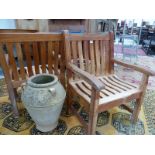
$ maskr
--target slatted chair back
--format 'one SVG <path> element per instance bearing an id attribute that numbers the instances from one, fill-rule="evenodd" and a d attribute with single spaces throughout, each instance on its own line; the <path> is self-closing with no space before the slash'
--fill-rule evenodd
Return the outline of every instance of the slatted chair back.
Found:
<path id="1" fill-rule="evenodd" d="M 73 63 L 79 67 L 80 68 L 92 74 L 97 76 L 110 74 L 113 73 L 113 64 L 111 60 L 114 56 L 113 49 L 113 35 L 110 31 L 110 33 L 100 34 L 68 34 L 66 30 L 65 35 L 66 55 L 67 63 L 69 62 Z"/>
<path id="2" fill-rule="evenodd" d="M 0 34 L 0 63 L 4 72 L 5 76 L 5 77 L 9 77 L 10 80 L 13 81 L 13 87 L 16 88 L 24 81 L 29 77 L 36 74 L 43 73 L 51 73 L 57 75 L 59 79 L 64 86 L 65 88 L 65 64 L 63 42 L 63 38 L 62 34 L 37 33 L 3 33 L 5 34 Z M 6 52 L 8 55 L 8 62 L 5 56 Z M 4 44 L 6 48 L 5 50 L 4 48 Z"/>

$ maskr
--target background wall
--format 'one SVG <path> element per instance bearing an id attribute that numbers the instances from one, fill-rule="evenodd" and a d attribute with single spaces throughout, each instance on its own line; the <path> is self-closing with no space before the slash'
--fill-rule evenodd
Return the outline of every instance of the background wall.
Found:
<path id="1" fill-rule="evenodd" d="M 14 19 L 0 19 L 0 29 L 15 29 L 16 27 L 16 23 Z"/>

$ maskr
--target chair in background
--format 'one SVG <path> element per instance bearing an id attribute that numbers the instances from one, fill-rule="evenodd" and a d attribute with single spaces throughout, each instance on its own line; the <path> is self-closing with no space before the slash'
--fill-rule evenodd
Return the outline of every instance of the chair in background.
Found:
<path id="1" fill-rule="evenodd" d="M 146 69 L 139 67 L 140 66 L 130 64 L 114 59 L 114 47 L 113 33 L 97 34 L 92 34 L 76 35 L 70 34 L 65 31 L 65 51 L 66 55 L 67 77 L 68 111 L 69 112 L 71 108 L 72 110 L 77 116 L 82 124 L 84 125 L 88 132 L 88 134 L 95 134 L 97 118 L 99 113 L 123 104 L 132 114 L 132 121 L 135 122 L 137 121 L 140 110 L 148 81 L 148 77 L 151 75 L 155 75 L 155 73 Z M 126 81 L 122 80 L 116 75 L 114 73 L 114 63 L 133 69 L 139 72 L 144 73 L 139 87 Z M 77 109 L 73 103 L 75 95 L 79 100 L 79 102 L 84 109 L 88 112 L 89 116 L 88 122 L 84 121 Z M 126 104 L 133 99 L 136 99 L 136 105 L 134 110 L 130 109 Z"/>
<path id="2" fill-rule="evenodd" d="M 149 36 L 148 39 L 144 40 L 143 39 L 142 46 L 144 50 L 147 55 L 151 54 L 155 54 L 155 36 Z"/>
<path id="3" fill-rule="evenodd" d="M 143 40 L 149 39 L 148 38 L 149 29 L 146 27 L 142 27 L 141 34 L 139 40 L 139 44 L 142 44 Z"/>
<path id="4" fill-rule="evenodd" d="M 138 58 L 138 52 L 137 54 L 138 46 L 138 42 L 139 44 L 138 40 L 138 36 L 136 35 L 121 35 L 120 40 L 121 38 L 122 46 L 123 59 L 124 61 L 126 57 L 129 57 L 130 58 L 130 62 L 133 57 L 136 58 L 135 61 L 136 62 Z"/>
<path id="5" fill-rule="evenodd" d="M 34 33 L 2 33 L 4 34 L 0 34 L 0 64 L 2 68 L 7 86 L 9 95 L 9 97 L 13 106 L 13 111 L 16 116 L 20 115 L 19 114 L 19 109 L 21 109 L 21 105 L 17 105 L 17 89 L 22 86 L 20 85 L 24 82 L 31 76 L 36 74 L 45 73 L 51 73 L 57 75 L 62 84 L 63 84 L 64 88 L 66 87 L 65 82 L 65 65 L 63 45 L 63 39 L 62 34 Z M 3 48 L 4 44 L 5 45 L 8 53 L 8 60 L 7 62 L 7 57 L 5 57 L 6 50 L 5 52 Z M 14 47 L 17 54 L 17 59 L 14 55 Z"/>

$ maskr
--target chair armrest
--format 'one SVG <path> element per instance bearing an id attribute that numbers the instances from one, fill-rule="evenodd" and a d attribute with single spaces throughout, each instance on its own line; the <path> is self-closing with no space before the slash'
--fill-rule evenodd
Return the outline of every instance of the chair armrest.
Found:
<path id="1" fill-rule="evenodd" d="M 129 63 L 124 62 L 116 59 L 111 60 L 115 63 L 116 63 L 125 67 L 130 68 L 142 73 L 147 75 L 150 76 L 155 76 L 155 72 L 153 71 L 140 66 Z"/>
<path id="2" fill-rule="evenodd" d="M 71 70 L 71 71 L 86 81 L 93 87 L 97 90 L 99 90 L 99 91 L 103 89 L 104 89 L 104 84 L 94 76 L 83 70 L 77 67 L 76 65 L 70 63 L 67 65 L 67 69 Z"/>

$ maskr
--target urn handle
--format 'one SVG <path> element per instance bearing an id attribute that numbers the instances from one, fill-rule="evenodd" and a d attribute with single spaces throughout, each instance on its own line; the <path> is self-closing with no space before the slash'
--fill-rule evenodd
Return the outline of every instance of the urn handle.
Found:
<path id="1" fill-rule="evenodd" d="M 24 89 L 26 85 L 25 81 L 24 83 L 21 84 L 21 87 L 24 92 Z"/>
<path id="2" fill-rule="evenodd" d="M 54 88 L 50 88 L 49 91 L 51 92 L 52 96 L 56 96 L 56 89 Z"/>

